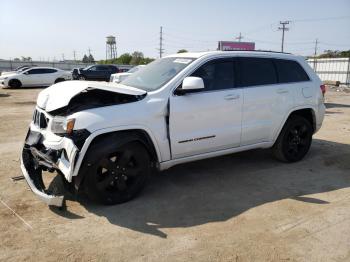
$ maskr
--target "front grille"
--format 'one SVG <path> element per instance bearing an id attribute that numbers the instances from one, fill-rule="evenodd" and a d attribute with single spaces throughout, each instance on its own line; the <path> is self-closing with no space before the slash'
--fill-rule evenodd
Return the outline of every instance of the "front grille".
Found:
<path id="1" fill-rule="evenodd" d="M 33 121 L 35 125 L 42 129 L 46 128 L 48 124 L 48 119 L 46 118 L 44 114 L 39 111 L 35 109 L 33 116 Z"/>

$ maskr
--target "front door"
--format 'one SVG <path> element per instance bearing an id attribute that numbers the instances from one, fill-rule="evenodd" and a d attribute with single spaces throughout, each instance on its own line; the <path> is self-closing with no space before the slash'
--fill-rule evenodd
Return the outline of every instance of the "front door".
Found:
<path id="1" fill-rule="evenodd" d="M 236 147 L 240 146 L 241 130 L 242 104 L 243 99 L 242 94 L 242 89 L 235 88 L 234 83 L 234 61 L 231 59 L 218 59 L 205 64 L 195 71 L 191 76 L 201 77 L 204 82 L 205 88 L 180 95 L 171 95 L 170 100 L 170 113 L 169 122 L 172 158 L 174 159 Z"/>

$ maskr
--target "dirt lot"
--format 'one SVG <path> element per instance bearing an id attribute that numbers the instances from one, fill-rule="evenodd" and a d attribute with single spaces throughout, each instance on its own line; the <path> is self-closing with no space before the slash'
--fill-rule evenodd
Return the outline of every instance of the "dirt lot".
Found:
<path id="1" fill-rule="evenodd" d="M 327 92 L 327 117 L 320 132 L 315 135 L 311 151 L 303 161 L 293 164 L 285 164 L 275 161 L 267 150 L 258 150 L 206 160 L 175 167 L 154 177 L 140 197 L 128 203 L 117 206 L 98 206 L 82 198 L 75 201 L 67 201 L 67 210 L 50 209 L 33 195 L 24 181 L 12 182 L 11 177 L 21 175 L 19 164 L 19 154 L 35 103 L 35 99 L 40 89 L 11 90 L 1 89 L 0 94 L 0 156 L 0 260 L 5 261 L 185 261 L 193 260 L 198 261 L 350 261 L 350 94 L 342 92 Z M 12 208 L 24 221 L 12 213 Z"/>

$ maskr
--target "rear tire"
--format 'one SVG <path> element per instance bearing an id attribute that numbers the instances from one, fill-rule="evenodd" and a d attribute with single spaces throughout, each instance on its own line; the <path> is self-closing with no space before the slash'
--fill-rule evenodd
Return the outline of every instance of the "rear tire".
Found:
<path id="1" fill-rule="evenodd" d="M 8 84 L 10 88 L 19 88 L 23 85 L 22 84 L 19 80 L 15 79 L 11 79 L 13 80 L 10 80 Z"/>
<path id="2" fill-rule="evenodd" d="M 147 149 L 140 143 L 135 141 L 120 145 L 120 143 L 111 141 L 108 139 L 100 142 L 92 146 L 86 156 L 87 171 L 84 184 L 87 195 L 91 199 L 107 205 L 111 205 L 123 203 L 132 199 L 143 189 L 150 174 L 150 159 Z"/>
<path id="3" fill-rule="evenodd" d="M 274 156 L 279 160 L 285 162 L 292 162 L 301 161 L 308 152 L 311 145 L 312 140 L 313 130 L 311 123 L 306 119 L 300 116 L 296 115 L 292 115 L 287 121 L 284 126 L 272 149 Z"/>
<path id="4" fill-rule="evenodd" d="M 56 84 L 57 83 L 65 81 L 65 79 L 63 78 L 60 78 L 56 79 L 54 83 Z"/>

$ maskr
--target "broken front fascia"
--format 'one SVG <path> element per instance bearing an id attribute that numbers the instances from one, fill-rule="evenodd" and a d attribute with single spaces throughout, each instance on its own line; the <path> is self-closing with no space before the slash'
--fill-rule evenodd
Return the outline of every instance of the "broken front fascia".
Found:
<path id="1" fill-rule="evenodd" d="M 75 130 L 70 134 L 65 133 L 55 134 L 56 127 L 54 119 L 67 117 L 75 112 L 82 111 L 99 107 L 109 106 L 139 101 L 146 96 L 146 92 L 140 90 L 119 86 L 99 86 L 95 83 L 92 84 L 95 88 L 88 87 L 92 83 L 81 83 L 68 82 L 51 86 L 40 93 L 32 122 L 26 138 L 21 158 L 21 168 L 24 176 L 31 190 L 43 201 L 49 205 L 62 206 L 63 202 L 63 195 L 56 195 L 46 188 L 43 182 L 42 175 L 42 171 L 47 171 L 52 172 L 56 170 L 64 176 L 66 181 L 71 182 L 73 175 L 77 175 L 78 170 L 74 170 L 80 150 L 83 146 L 86 140 L 90 135 L 89 131 L 84 129 L 80 130 Z"/>

